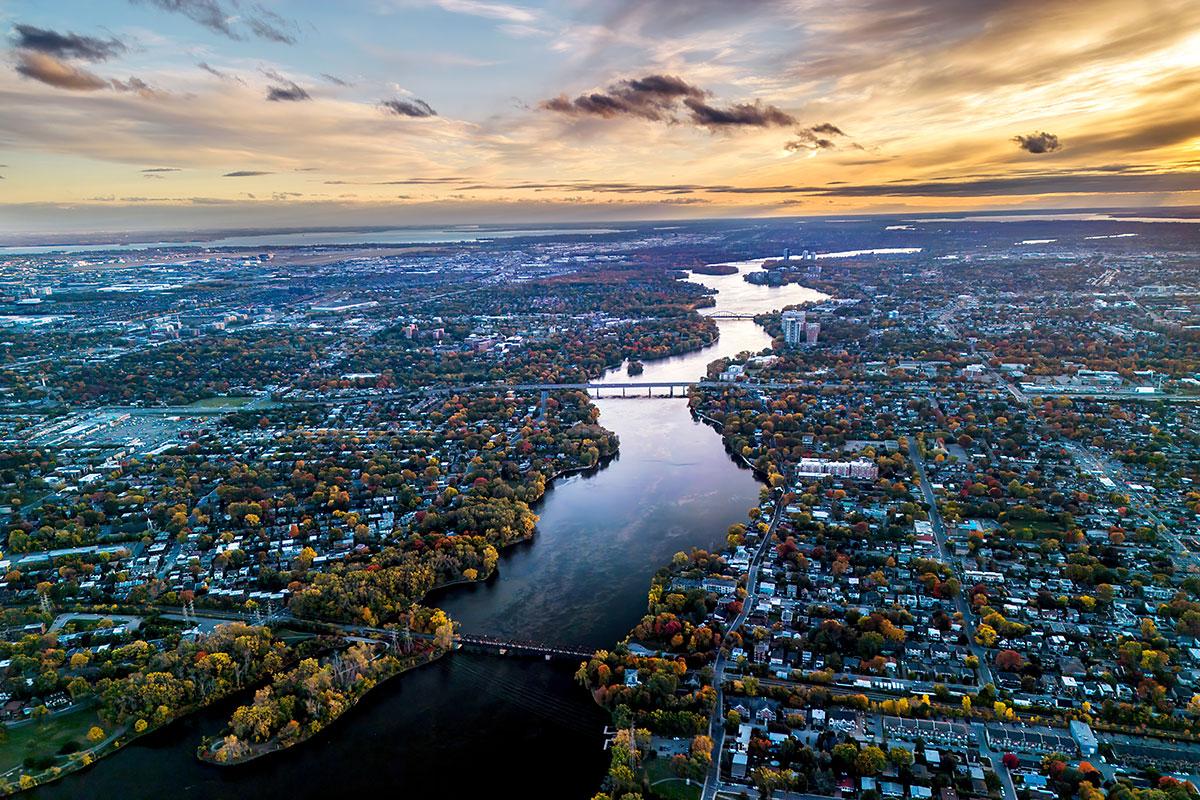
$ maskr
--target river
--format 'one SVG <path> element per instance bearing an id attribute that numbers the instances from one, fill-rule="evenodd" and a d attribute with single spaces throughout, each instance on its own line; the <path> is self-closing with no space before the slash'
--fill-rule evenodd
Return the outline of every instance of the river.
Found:
<path id="1" fill-rule="evenodd" d="M 252 798 L 258 800 L 360 796 L 467 798 L 489 795 L 585 800 L 594 794 L 607 767 L 602 731 L 608 717 L 573 680 L 574 665 L 459 653 L 382 686 L 340 721 L 304 745 L 241 767 L 220 768 L 202 764 L 193 756 L 201 735 L 218 733 L 237 701 L 228 702 L 143 738 L 85 771 L 31 793 L 38 798 L 157 800 L 164 798 Z M 685 398 L 598 398 L 602 424 L 620 436 L 620 454 L 600 470 L 557 480 L 540 504 L 537 536 L 503 553 L 498 576 L 485 584 L 450 589 L 428 600 L 446 609 L 465 631 L 597 648 L 618 642 L 643 615 L 650 578 L 676 551 L 720 546 L 729 525 L 741 521 L 758 500 L 759 482 L 727 454 L 717 433 L 690 417 Z M 691 354 L 648 362 L 642 375 L 629 379 L 621 368 L 608 371 L 605 381 L 689 380 L 703 375 L 712 359 L 770 346 L 769 337 L 752 320 L 723 320 L 717 344 Z M 807 288 L 752 286 L 739 276 L 696 276 L 692 279 L 718 290 L 716 311 L 755 313 L 821 297 Z"/>

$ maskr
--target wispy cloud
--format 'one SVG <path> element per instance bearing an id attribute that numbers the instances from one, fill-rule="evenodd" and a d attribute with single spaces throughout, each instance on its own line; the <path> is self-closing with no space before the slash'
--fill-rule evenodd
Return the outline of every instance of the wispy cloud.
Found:
<path id="1" fill-rule="evenodd" d="M 254 5 L 255 12 L 246 18 L 246 24 L 254 35 L 261 39 L 287 44 L 292 44 L 296 43 L 295 31 L 298 27 L 295 23 L 260 5 Z"/>
<path id="2" fill-rule="evenodd" d="M 23 51 L 18 54 L 17 72 L 26 77 L 56 88 L 74 91 L 95 91 L 111 87 L 109 81 L 87 70 L 70 64 L 45 52 L 35 51 Z"/>
<path id="3" fill-rule="evenodd" d="M 510 23 L 531 23 L 537 20 L 538 16 L 536 12 L 526 7 L 516 5 L 478 0 L 434 0 L 435 5 L 449 12 L 504 21 Z"/>
<path id="4" fill-rule="evenodd" d="M 152 98 L 163 97 L 165 93 L 155 88 L 143 80 L 137 77 L 132 76 L 125 80 L 111 79 L 109 82 L 112 88 L 120 92 L 126 92 L 135 93 L 144 98 Z"/>
<path id="5" fill-rule="evenodd" d="M 785 144 L 785 149 L 795 152 L 812 152 L 837 148 L 837 144 L 833 137 L 845 137 L 846 135 L 840 128 L 827 122 L 796 130 L 796 139 L 790 141 Z"/>
<path id="6" fill-rule="evenodd" d="M 269 86 L 266 100 L 274 102 L 294 102 L 310 100 L 311 96 L 309 92 L 290 79 L 272 70 L 267 69 L 262 72 L 276 83 Z"/>
<path id="7" fill-rule="evenodd" d="M 218 69 L 212 66 L 205 61 L 201 61 L 196 65 L 202 70 L 222 80 L 234 82 L 243 85 L 246 83 L 241 77 L 233 73 Z"/>
<path id="8" fill-rule="evenodd" d="M 338 180 L 327 180 L 322 183 L 328 185 L 428 185 L 459 184 L 468 183 L 467 178 L 454 177 L 436 177 L 432 178 L 412 178 L 376 181 Z"/>
<path id="9" fill-rule="evenodd" d="M 247 33 L 260 39 L 287 44 L 295 44 L 298 27 L 295 23 L 258 4 L 242 6 L 235 0 L 233 8 L 226 7 L 220 0 L 130 0 L 133 4 L 148 5 L 168 12 L 180 14 L 211 31 L 235 40 L 244 40 Z"/>
<path id="10" fill-rule="evenodd" d="M 247 170 L 240 170 L 224 173 L 221 177 L 233 177 L 237 178 L 244 177 L 251 177 L 271 175 L 275 173 L 269 171 Z"/>
<path id="11" fill-rule="evenodd" d="M 418 118 L 424 118 L 437 116 L 437 112 L 427 103 L 419 99 L 414 98 L 410 99 L 391 99 L 381 101 L 380 105 L 389 112 L 399 116 Z"/>
<path id="12" fill-rule="evenodd" d="M 29 25 L 19 24 L 14 27 L 15 34 L 14 45 L 19 48 L 36 51 L 60 58 L 78 58 L 90 61 L 103 61 L 125 52 L 127 48 L 125 44 L 115 38 L 103 39 L 71 33 L 62 33 Z"/>

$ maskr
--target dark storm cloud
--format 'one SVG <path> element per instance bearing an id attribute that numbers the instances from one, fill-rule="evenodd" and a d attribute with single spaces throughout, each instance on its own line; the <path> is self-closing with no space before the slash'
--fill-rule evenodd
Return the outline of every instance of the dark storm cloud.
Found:
<path id="1" fill-rule="evenodd" d="M 774 105 L 765 105 L 758 101 L 752 104 L 736 104 L 723 108 L 712 106 L 697 98 L 686 98 L 683 103 L 690 109 L 692 118 L 698 125 L 712 128 L 735 127 L 762 127 L 783 126 L 794 124 L 796 119 Z"/>
<path id="2" fill-rule="evenodd" d="M 636 117 L 656 121 L 673 119 L 680 100 L 685 98 L 698 100 L 707 94 L 702 90 L 675 76 L 651 74 L 637 79 L 627 79 L 611 85 L 603 91 L 582 94 L 572 99 L 564 95 L 540 103 L 542 109 L 570 115 L 612 118 L 623 116 Z"/>
<path id="3" fill-rule="evenodd" d="M 1043 154 L 1056 151 L 1062 148 L 1058 136 L 1044 131 L 1027 135 L 1017 135 L 1011 140 L 1022 149 L 1032 154 Z"/>
<path id="4" fill-rule="evenodd" d="M 223 174 L 222 177 L 250 177 L 270 175 L 274 173 L 268 171 L 246 170 L 239 170 Z"/>
<path id="5" fill-rule="evenodd" d="M 669 122 L 679 122 L 677 115 L 685 106 L 690 122 L 711 129 L 743 127 L 764 127 L 794 124 L 795 118 L 775 106 L 763 104 L 759 101 L 722 107 L 710 104 L 705 100 L 711 93 L 676 76 L 653 74 L 639 78 L 622 80 L 601 91 L 582 94 L 573 98 L 563 95 L 541 102 L 540 109 L 575 116 L 590 116 L 608 119 L 626 117 Z"/>
<path id="6" fill-rule="evenodd" d="M 395 115 L 414 118 L 424 118 L 437 116 L 437 112 L 425 101 L 414 98 L 412 99 L 393 99 L 381 101 L 380 105 L 385 109 Z"/>
<path id="7" fill-rule="evenodd" d="M 18 73 L 26 77 L 57 88 L 74 91 L 94 91 L 110 87 L 108 81 L 93 73 L 65 62 L 49 54 L 37 51 L 23 51 L 18 54 L 18 62 L 15 68 Z"/>
<path id="8" fill-rule="evenodd" d="M 133 4 L 148 5 L 168 12 L 180 14 L 213 32 L 235 40 L 244 40 L 244 33 L 233 26 L 239 22 L 244 23 L 251 34 L 263 40 L 292 44 L 296 41 L 294 33 L 298 25 L 255 3 L 247 12 L 235 2 L 232 8 L 227 8 L 218 0 L 130 0 Z"/>
<path id="9" fill-rule="evenodd" d="M 16 33 L 14 44 L 18 48 L 37 51 L 61 58 L 78 58 L 90 61 L 104 61 L 127 50 L 124 44 L 116 39 L 102 39 L 70 33 L 62 33 L 29 25 L 17 24 L 14 29 Z"/>
<path id="10" fill-rule="evenodd" d="M 691 85 L 677 77 L 657 74 L 646 76 L 642 78 L 624 81 L 623 85 L 627 91 L 646 96 L 671 97 L 702 97 L 705 93 L 697 87 Z"/>

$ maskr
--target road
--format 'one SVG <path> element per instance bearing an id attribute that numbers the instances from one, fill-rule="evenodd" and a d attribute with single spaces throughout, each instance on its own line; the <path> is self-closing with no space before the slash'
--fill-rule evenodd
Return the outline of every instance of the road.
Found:
<path id="1" fill-rule="evenodd" d="M 1017 800 L 1017 793 L 1009 769 L 1004 765 L 1002 760 L 1003 754 L 992 750 L 988 744 L 986 734 L 985 725 L 981 722 L 971 722 L 971 727 L 977 741 L 978 751 L 983 755 L 989 758 L 995 771 L 1001 782 L 1001 787 L 1005 800 Z"/>
<path id="2" fill-rule="evenodd" d="M 701 800 L 712 800 L 720 787 L 720 765 L 724 739 L 723 690 L 724 673 L 727 660 L 722 646 L 713 665 L 713 684 L 717 691 L 717 698 L 709 721 L 709 735 L 713 742 L 712 760 L 702 789 Z M 739 630 L 745 622 L 757 600 L 758 572 L 764 558 L 770 550 L 775 531 L 784 514 L 784 508 L 777 490 L 775 499 L 776 508 L 767 532 L 750 562 L 747 574 L 746 590 L 747 594 L 741 610 L 728 627 L 724 637 Z"/>
<path id="3" fill-rule="evenodd" d="M 929 507 L 929 516 L 941 560 L 945 563 L 951 565 L 955 564 L 950 550 L 944 522 L 938 508 L 936 496 L 926 474 L 924 460 L 916 441 L 915 437 L 909 437 L 909 454 L 917 473 L 919 484 L 926 503 Z M 965 598 L 965 586 L 961 592 L 954 598 L 956 609 L 961 613 L 968 640 L 968 647 L 979 660 L 978 674 L 982 679 L 983 684 L 994 683 L 988 662 L 988 650 L 975 642 L 975 628 L 973 612 Z"/>

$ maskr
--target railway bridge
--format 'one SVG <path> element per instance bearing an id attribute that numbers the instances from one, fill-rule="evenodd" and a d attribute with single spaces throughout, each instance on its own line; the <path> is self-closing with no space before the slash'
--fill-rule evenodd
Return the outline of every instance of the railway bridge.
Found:
<path id="1" fill-rule="evenodd" d="M 542 657 L 547 660 L 562 659 L 576 661 L 590 658 L 594 651 L 580 646 L 547 643 L 480 634 L 464 633 L 457 636 L 457 642 L 462 648 L 478 650 L 501 655 L 536 657 Z"/>

